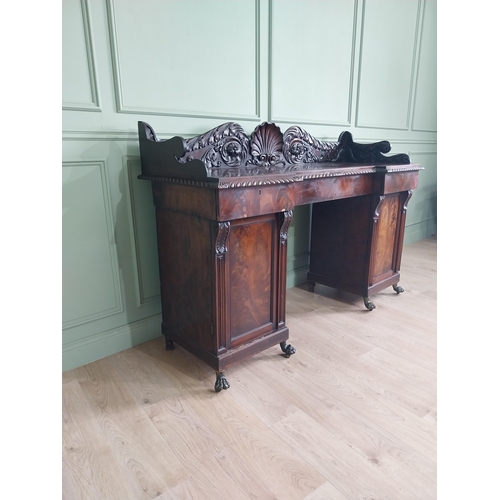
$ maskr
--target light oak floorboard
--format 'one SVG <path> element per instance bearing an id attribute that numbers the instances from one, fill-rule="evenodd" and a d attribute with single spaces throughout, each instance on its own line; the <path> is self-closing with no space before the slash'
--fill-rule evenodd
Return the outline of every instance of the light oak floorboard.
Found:
<path id="1" fill-rule="evenodd" d="M 314 490 L 325 481 L 324 477 L 298 455 L 289 444 L 288 440 L 276 435 L 263 421 L 252 414 L 233 396 L 230 390 L 221 394 L 213 393 L 213 378 L 210 377 L 210 387 L 206 387 L 200 392 L 199 383 L 186 389 L 193 396 L 189 401 L 190 406 L 194 407 L 212 433 L 222 439 L 233 452 L 242 459 L 246 467 L 246 473 L 257 478 L 257 482 L 266 488 L 274 494 L 273 498 L 301 499 Z M 269 496 L 260 496 L 261 499 Z"/>
<path id="2" fill-rule="evenodd" d="M 200 485 L 193 479 L 190 479 L 183 482 L 159 496 L 155 500 L 188 500 L 209 498 L 209 497 Z"/>
<path id="3" fill-rule="evenodd" d="M 319 363 L 313 358 L 309 356 L 309 365 L 304 351 L 302 351 L 301 367 L 308 371 L 309 376 L 304 376 L 300 370 L 295 370 L 290 366 L 273 367 L 272 363 L 263 361 L 257 367 L 260 376 L 266 379 L 275 389 L 277 393 L 283 392 L 283 388 L 294 387 L 294 391 L 287 391 L 287 396 L 302 411 L 313 418 L 320 429 L 324 427 L 362 455 L 368 461 L 375 464 L 386 472 L 390 472 L 397 468 L 414 453 L 414 449 L 403 440 L 394 435 L 392 425 L 389 432 L 383 425 L 378 425 L 361 411 L 356 411 L 344 401 L 349 402 L 349 395 L 361 400 L 364 395 L 356 393 L 350 380 L 342 375 L 336 376 L 331 368 L 327 365 Z M 332 397 L 327 386 L 335 387 L 336 397 Z M 343 398 L 341 392 L 348 397 Z"/>
<path id="4" fill-rule="evenodd" d="M 366 461 L 364 457 L 355 451 L 351 447 L 324 428 L 319 428 L 312 419 L 302 412 L 298 412 L 275 424 L 274 428 L 282 434 L 295 436 L 291 443 L 297 452 L 308 462 L 312 464 L 343 494 L 348 498 L 363 500 L 367 498 L 391 498 L 417 500 L 415 496 L 382 471 L 374 464 Z M 362 474 L 357 473 L 362 470 Z"/>
<path id="5" fill-rule="evenodd" d="M 304 349 L 309 352 L 313 351 L 318 359 L 324 360 L 332 367 L 358 382 L 383 394 L 389 399 L 420 416 L 427 414 L 435 401 L 435 397 L 424 391 L 419 387 L 414 385 L 408 391 L 408 384 L 398 377 L 380 368 L 374 364 L 364 360 L 368 353 L 356 357 L 336 344 L 322 339 L 317 331 L 312 317 L 308 323 L 309 334 L 307 338 L 298 338 L 294 345 L 300 349 Z"/>
<path id="6" fill-rule="evenodd" d="M 161 338 L 62 374 L 62 499 L 179 500 L 356 500 L 431 500 L 436 498 L 437 357 L 436 340 L 436 238 L 430 238 L 404 247 L 400 283 L 406 291 L 398 296 L 389 288 L 372 297 L 377 309 L 367 312 L 362 298 L 318 285 L 313 294 L 303 285 L 287 290 L 287 323 L 296 354 L 287 359 L 277 345 L 228 368 L 225 372 L 231 385 L 230 390 L 214 393 L 215 372 L 204 363 L 180 347 L 167 353 Z"/>
<path id="7" fill-rule="evenodd" d="M 326 482 L 306 497 L 305 496 L 305 500 L 349 500 L 345 496 L 338 491 L 330 482 Z"/>
<path id="8" fill-rule="evenodd" d="M 86 366 L 87 379 L 79 383 L 93 412 L 94 417 L 113 453 L 115 459 L 134 494 L 135 499 L 154 499 L 166 490 L 175 486 L 190 477 L 168 445 L 160 438 L 153 424 L 135 400 L 128 386 L 116 373 L 112 356 Z"/>
<path id="9" fill-rule="evenodd" d="M 421 500 L 435 499 L 437 492 L 437 485 L 435 469 L 435 463 L 429 460 L 417 452 L 398 469 L 390 475 L 407 490 L 412 492 L 415 496 Z"/>
<path id="10" fill-rule="evenodd" d="M 123 498 L 132 498 L 134 494 L 132 489 L 128 485 L 118 463 L 113 455 L 113 451 L 102 433 L 83 392 L 77 382 L 71 382 L 63 386 L 63 405 L 62 409 L 63 423 L 62 441 L 63 445 L 62 455 L 63 469 L 63 498 L 70 500 L 74 498 L 106 498 L 119 500 Z"/>

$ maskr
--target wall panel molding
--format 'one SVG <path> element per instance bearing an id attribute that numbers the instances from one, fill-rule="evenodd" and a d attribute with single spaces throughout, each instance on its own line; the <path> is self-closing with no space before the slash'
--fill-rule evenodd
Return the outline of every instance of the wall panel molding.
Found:
<path id="1" fill-rule="evenodd" d="M 87 60 L 87 66 L 91 96 L 91 102 L 87 103 L 81 102 L 63 102 L 62 106 L 62 110 L 101 112 L 96 65 L 92 32 L 88 0 L 80 0 L 83 27 Z"/>
<path id="2" fill-rule="evenodd" d="M 255 57 L 253 63 L 246 60 L 246 64 L 253 67 L 255 72 L 253 81 L 254 87 L 254 113 L 231 112 L 223 113 L 214 109 L 206 112 L 177 109 L 166 107 L 151 107 L 127 103 L 124 88 L 124 77 L 120 53 L 120 42 L 118 38 L 118 31 L 116 15 L 116 6 L 120 4 L 114 0 L 106 0 L 112 64 L 114 80 L 117 113 L 180 117 L 225 120 L 260 120 L 260 4 L 260 0 L 254 0 L 254 7 L 255 23 L 253 27 L 254 34 L 253 39 Z M 205 54 L 201 46 L 199 57 L 224 57 L 224 46 L 218 54 Z M 199 79 L 201 85 L 207 81 L 207 75 L 195 72 L 196 77 L 189 77 Z M 223 84 L 225 74 L 219 75 L 208 75 L 208 78 L 215 78 Z M 231 76 L 231 66 L 236 62 L 233 60 L 227 60 L 228 72 L 227 76 Z M 152 51 L 165 50 L 160 47 L 151 47 Z M 176 46 L 172 51 L 178 51 L 183 49 Z M 232 39 L 228 39 L 227 44 L 233 43 Z M 193 66 L 196 66 L 196 60 L 193 60 Z M 144 81 L 145 89 L 148 83 Z M 167 50 L 165 56 L 169 55 Z M 177 78 L 181 77 L 177 73 Z M 166 93 L 169 88 L 165 88 Z"/>
<path id="3" fill-rule="evenodd" d="M 437 57 L 436 53 L 437 39 L 437 23 L 436 4 L 435 0 L 424 0 L 421 18 L 422 18 L 419 45 L 419 49 L 415 82 L 415 91 L 413 97 L 413 105 L 411 121 L 411 131 L 437 133 L 437 118 L 436 114 L 437 100 Z M 429 113 L 433 111 L 435 112 L 429 118 Z"/>
<path id="4" fill-rule="evenodd" d="M 106 160 L 96 160 L 94 161 L 63 161 L 63 170 L 74 168 L 79 170 L 75 173 L 81 178 L 94 174 L 93 170 L 97 169 L 100 183 L 99 189 L 91 193 L 80 192 L 96 182 L 92 179 L 85 184 L 77 180 L 73 183 L 66 182 L 66 189 L 63 183 L 63 204 L 65 199 L 75 205 L 71 206 L 63 205 L 63 220 L 68 213 L 71 217 L 71 211 L 84 208 L 75 204 L 83 205 L 85 198 L 92 204 L 87 208 L 95 210 L 93 215 L 99 219 L 100 229 L 91 227 L 95 221 L 91 217 L 85 226 L 74 232 L 75 236 L 70 234 L 71 226 L 63 225 L 63 300 L 73 301 L 68 304 L 69 309 L 73 311 L 73 317 L 63 320 L 63 329 L 77 326 L 120 313 L 124 311 L 119 278 L 119 269 L 117 253 L 114 245 L 115 231 L 112 215 L 109 185 L 106 172 Z M 90 239 L 89 245 L 93 244 L 98 248 L 106 247 L 108 255 L 96 264 L 100 264 L 102 272 L 94 271 L 93 279 L 100 273 L 104 281 L 86 284 L 93 287 L 86 294 L 92 296 L 92 290 L 102 289 L 104 283 L 110 294 L 106 294 L 107 303 L 97 299 L 91 303 L 95 310 L 88 313 L 89 305 L 84 304 L 83 295 L 85 284 L 76 281 L 81 275 L 77 265 L 79 249 L 76 244 L 84 241 L 84 236 Z M 65 279 L 65 271 L 64 262 L 70 258 L 71 268 L 74 272 L 73 282 L 68 283 Z M 88 215 L 83 213 L 74 218 L 75 222 Z M 71 237 L 71 242 L 65 243 L 64 237 Z M 100 202 L 102 206 L 92 203 L 94 199 Z M 64 285 L 70 286 L 71 290 L 66 289 Z M 78 290 L 78 293 L 74 292 L 72 297 L 72 290 Z M 101 240 L 104 233 L 106 240 Z"/>
<path id="5" fill-rule="evenodd" d="M 341 75 L 348 81 L 347 88 L 341 98 L 332 91 L 328 96 L 342 101 L 345 107 L 344 118 L 330 119 L 322 119 L 297 115 L 297 105 L 303 102 L 310 102 L 314 99 L 312 92 L 302 93 L 296 90 L 297 83 L 307 78 L 318 83 L 324 84 L 325 80 L 323 76 L 324 72 L 340 67 L 338 60 L 343 56 L 342 52 L 337 52 L 337 62 L 334 55 L 329 63 L 310 49 L 308 58 L 297 58 L 297 53 L 300 45 L 285 46 L 281 43 L 276 42 L 276 23 L 287 24 L 287 18 L 276 14 L 277 2 L 272 0 L 269 5 L 269 99 L 270 121 L 286 124 L 296 124 L 324 126 L 338 126 L 347 127 L 351 125 L 352 102 L 354 94 L 353 83 L 353 75 L 355 66 L 356 52 L 358 0 L 344 2 L 336 0 L 337 7 L 350 8 L 350 23 L 335 24 L 336 29 L 343 28 L 348 25 L 351 31 L 350 36 L 349 75 Z M 280 70 L 274 66 L 276 61 L 281 61 L 286 57 L 291 57 L 287 68 L 294 71 L 293 77 L 285 78 L 287 84 L 280 85 L 276 76 Z M 332 45 L 335 37 L 311 37 L 305 36 L 304 40 L 309 44 L 313 42 L 317 43 L 318 53 L 321 47 Z M 277 106 L 274 101 L 281 95 L 286 95 L 290 102 L 286 108 L 294 114 L 285 114 L 276 110 Z M 338 75 L 330 75 L 330 81 L 332 90 L 339 79 Z M 282 6 L 289 7 L 293 12 L 293 3 L 282 2 Z M 323 9 L 329 4 L 319 2 L 317 6 Z M 289 13 L 289 22 L 298 21 L 293 18 L 293 13 Z M 315 24 L 325 19 L 318 16 Z M 314 75 L 315 70 L 322 74 L 316 77 Z M 313 7 L 313 3 L 307 3 L 308 9 Z M 296 5 L 307 5 L 301 1 Z M 333 55 L 336 51 L 332 49 Z M 346 100 L 341 99 L 346 96 Z"/>
<path id="6" fill-rule="evenodd" d="M 138 299 L 137 307 L 139 308 L 151 303 L 160 301 L 159 275 L 156 239 L 155 214 L 152 199 L 144 200 L 146 192 L 151 194 L 151 186 L 143 181 L 138 180 L 137 176 L 141 173 L 140 156 L 125 156 L 123 161 L 127 174 L 130 216 L 132 221 L 133 247 L 135 274 L 136 295 Z"/>
<path id="7" fill-rule="evenodd" d="M 422 0 L 416 1 L 416 9 L 413 22 L 411 26 L 413 31 L 413 40 L 404 57 L 399 53 L 399 59 L 412 61 L 407 68 L 405 106 L 401 105 L 403 101 L 396 105 L 386 102 L 388 98 L 394 97 L 387 84 L 397 82 L 402 90 L 403 77 L 402 73 L 391 67 L 384 68 L 387 56 L 382 49 L 378 54 L 366 53 L 372 49 L 373 44 L 367 42 L 369 35 L 367 27 L 367 16 L 368 5 L 378 5 L 371 0 L 363 0 L 362 8 L 361 37 L 359 52 L 359 61 L 355 121 L 356 128 L 370 128 L 386 130 L 402 130 L 406 131 L 410 129 L 411 106 L 413 101 L 414 85 L 420 34 Z M 368 113 L 368 105 L 373 116 L 386 118 L 395 109 L 405 108 L 404 119 L 391 117 L 388 122 L 384 123 L 368 119 L 363 113 Z M 382 85 L 381 80 L 373 84 L 377 71 L 379 71 L 379 78 L 390 74 L 390 79 L 385 81 L 385 97 L 381 92 L 379 96 L 368 94 L 364 96 L 364 89 L 376 90 L 378 86 Z M 379 16 L 378 23 L 386 21 L 386 17 L 390 22 L 391 6 L 379 3 L 379 11 L 372 11 Z M 392 4 L 406 7 L 413 6 L 415 2 L 396 2 Z M 379 29 L 387 33 L 391 33 L 390 27 L 381 25 Z M 374 71 L 370 78 L 365 76 L 367 71 Z M 402 45 L 392 44 L 391 46 L 401 50 Z M 393 23 L 392 27 L 399 27 L 398 24 Z M 400 15 L 400 20 L 406 17 Z"/>
<path id="8" fill-rule="evenodd" d="M 94 130 L 78 131 L 67 130 L 62 132 L 62 141 L 137 141 L 138 148 L 138 132 L 123 132 L 111 130 L 102 130 L 98 131 Z M 408 139 L 399 137 L 393 138 L 384 134 L 383 140 L 387 140 L 392 144 L 406 143 L 409 144 L 437 144 L 437 139 L 433 138 L 414 139 L 408 138 Z M 174 132 L 164 132 L 156 134 L 159 139 L 169 139 L 175 136 L 180 136 L 186 139 L 193 137 L 200 134 L 184 133 L 176 131 Z M 339 134 L 335 135 L 323 135 L 315 133 L 314 135 L 318 140 L 327 141 L 336 141 L 340 132 L 347 129 L 347 127 L 343 129 L 339 129 Z M 361 142 L 372 143 L 382 140 L 381 136 L 359 137 L 355 135 L 354 140 Z M 252 127 L 245 128 L 249 134 L 253 131 Z M 288 122 L 275 122 L 279 126 Z M 357 134 L 354 129 L 353 134 Z"/>
<path id="9" fill-rule="evenodd" d="M 111 130 L 80 130 L 76 131 L 70 130 L 62 130 L 62 141 L 127 141 L 134 140 L 138 142 L 138 132 L 123 132 Z M 172 137 L 177 134 L 170 134 L 169 137 Z M 158 137 L 161 135 L 157 133 Z M 163 137 L 165 134 L 162 134 L 162 139 Z"/>
<path id="10" fill-rule="evenodd" d="M 437 233 L 437 151 L 423 150 L 424 151 L 410 150 L 409 153 L 411 158 L 417 163 L 421 164 L 424 168 L 419 175 L 419 186 L 414 192 L 407 218 L 406 232 L 405 239 L 410 243 Z"/>
<path id="11" fill-rule="evenodd" d="M 408 153 L 412 154 L 417 155 L 432 155 L 437 157 L 437 151 L 411 151 Z"/>

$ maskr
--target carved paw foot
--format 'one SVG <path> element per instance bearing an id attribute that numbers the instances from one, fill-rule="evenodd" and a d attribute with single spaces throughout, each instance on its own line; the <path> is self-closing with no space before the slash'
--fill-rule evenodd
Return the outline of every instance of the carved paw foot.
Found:
<path id="1" fill-rule="evenodd" d="M 174 349 L 175 347 L 173 341 L 170 339 L 166 339 L 165 348 L 165 350 L 169 351 Z"/>
<path id="2" fill-rule="evenodd" d="M 376 308 L 375 304 L 371 301 L 369 297 L 363 297 L 364 303 L 366 308 L 370 311 L 374 310 Z"/>
<path id="3" fill-rule="evenodd" d="M 404 290 L 400 285 L 396 284 L 392 286 L 394 287 L 393 288 L 396 293 L 399 294 L 405 291 Z"/>
<path id="4" fill-rule="evenodd" d="M 283 352 L 287 358 L 296 353 L 296 350 L 292 345 L 288 344 L 287 345 L 285 341 L 280 343 L 280 346 Z"/>
<path id="5" fill-rule="evenodd" d="M 315 287 L 315 283 L 313 282 L 308 282 L 308 291 L 312 293 L 313 292 L 314 292 Z"/>
<path id="6" fill-rule="evenodd" d="M 230 385 L 225 376 L 223 372 L 217 372 L 215 387 L 214 387 L 216 392 L 220 392 L 221 390 L 225 390 L 229 389 Z"/>

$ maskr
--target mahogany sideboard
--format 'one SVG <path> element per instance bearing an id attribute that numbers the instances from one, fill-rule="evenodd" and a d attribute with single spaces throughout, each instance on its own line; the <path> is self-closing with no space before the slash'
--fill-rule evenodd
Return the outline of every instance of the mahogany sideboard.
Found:
<path id="1" fill-rule="evenodd" d="M 368 310 L 375 308 L 369 296 L 392 284 L 397 294 L 404 290 L 398 285 L 407 206 L 413 190 L 417 188 L 420 165 L 412 164 L 406 154 L 386 156 L 391 148 L 387 141 L 370 144 L 356 144 L 348 131 L 343 132 L 337 141 L 320 141 L 296 125 L 283 132 L 273 123 L 262 122 L 249 137 L 238 123 L 227 122 L 201 135 L 188 139 L 177 137 L 167 140 L 159 140 L 150 124 L 140 121 L 138 125 L 142 173 L 138 178 L 151 181 L 156 217 L 161 290 L 162 318 L 161 328 L 169 351 L 177 343 L 216 369 L 215 391 L 230 387 L 223 371 L 231 364 L 279 343 L 286 358 L 296 352 L 288 342 L 289 332 L 285 322 L 287 245 L 288 233 L 295 205 L 313 204 L 311 234 L 310 269 L 307 277 L 311 290 L 319 283 L 363 296 Z"/>

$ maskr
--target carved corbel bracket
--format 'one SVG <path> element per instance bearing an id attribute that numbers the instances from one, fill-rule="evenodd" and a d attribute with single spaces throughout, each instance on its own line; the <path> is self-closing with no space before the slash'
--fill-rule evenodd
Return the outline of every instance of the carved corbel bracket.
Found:
<path id="1" fill-rule="evenodd" d="M 379 197 L 379 201 L 376 206 L 374 211 L 373 218 L 374 223 L 377 223 L 379 219 L 380 215 L 380 208 L 382 204 L 385 199 L 385 195 L 380 195 Z"/>
<path id="2" fill-rule="evenodd" d="M 410 190 L 407 192 L 407 196 L 403 204 L 403 213 L 406 213 L 408 205 L 409 202 L 412 196 L 413 192 L 414 191 Z"/>
<path id="3" fill-rule="evenodd" d="M 230 226 L 230 222 L 219 222 L 218 225 L 218 232 L 216 238 L 215 247 L 216 251 L 216 255 L 218 259 L 222 259 L 227 252 L 227 248 L 226 243 L 229 232 Z"/>
<path id="4" fill-rule="evenodd" d="M 280 242 L 282 245 L 286 244 L 286 243 L 288 239 L 288 231 L 290 226 L 293 219 L 293 213 L 292 209 L 287 211 L 283 212 L 284 219 L 280 229 Z"/>

